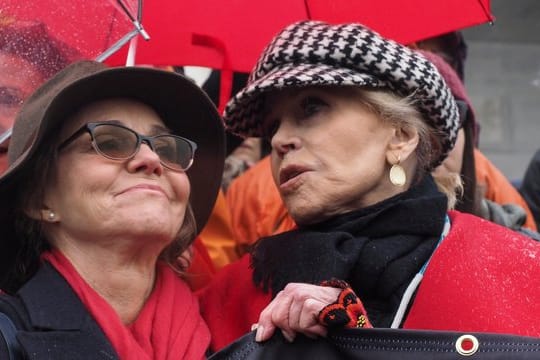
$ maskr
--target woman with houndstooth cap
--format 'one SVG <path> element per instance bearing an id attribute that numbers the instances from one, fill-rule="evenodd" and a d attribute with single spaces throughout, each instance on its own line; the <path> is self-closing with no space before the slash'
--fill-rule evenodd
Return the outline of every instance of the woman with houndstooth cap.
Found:
<path id="1" fill-rule="evenodd" d="M 416 52 L 387 39 L 359 24 L 332 25 L 309 20 L 291 25 L 277 35 L 263 52 L 244 89 L 235 95 L 226 108 L 224 118 L 229 130 L 243 136 L 262 136 L 270 140 L 272 146 L 271 163 L 273 179 L 290 214 L 298 226 L 294 230 L 260 239 L 250 254 L 222 272 L 201 297 L 202 312 L 213 334 L 213 350 L 218 350 L 256 326 L 255 341 L 268 340 L 278 327 L 286 340 L 293 342 L 299 332 L 310 337 L 326 336 L 329 328 L 362 327 L 488 331 L 540 336 L 540 326 L 532 328 L 519 313 L 525 309 L 540 315 L 540 307 L 523 300 L 528 296 L 537 296 L 538 290 L 522 290 L 516 275 L 501 263 L 504 257 L 519 258 L 531 272 L 540 270 L 540 264 L 524 256 L 520 249 L 539 252 L 540 244 L 470 215 L 451 210 L 461 185 L 458 176 L 435 182 L 430 173 L 445 157 L 454 145 L 460 121 L 457 106 L 447 85 L 432 63 Z M 499 300 L 501 296 L 508 301 L 501 316 Z M 474 292 L 463 293 L 463 286 L 474 288 Z M 504 279 L 509 286 L 502 289 L 497 286 Z M 498 316 L 497 323 L 482 319 Z M 514 327 L 514 321 L 523 322 L 523 327 Z"/>

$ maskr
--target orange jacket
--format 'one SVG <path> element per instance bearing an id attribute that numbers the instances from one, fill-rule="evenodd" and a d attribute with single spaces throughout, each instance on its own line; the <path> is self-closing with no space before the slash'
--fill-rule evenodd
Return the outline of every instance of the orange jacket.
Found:
<path id="1" fill-rule="evenodd" d="M 527 204 L 524 199 L 498 168 L 477 149 L 474 150 L 477 185 L 485 188 L 485 192 L 484 197 L 498 204 L 516 204 L 523 208 L 527 214 L 526 222 L 523 226 L 531 230 L 536 231 L 537 229 L 533 216 Z"/>
<path id="2" fill-rule="evenodd" d="M 231 227 L 231 218 L 224 193 L 220 190 L 213 210 L 207 223 L 201 232 L 200 236 L 216 269 L 218 269 L 231 262 L 239 258 L 236 252 L 236 244 Z"/>
<path id="3" fill-rule="evenodd" d="M 217 270 L 238 258 L 236 251 L 236 242 L 233 237 L 231 229 L 230 218 L 229 212 L 223 192 L 219 191 L 217 199 L 214 208 L 207 223 L 199 235 L 195 240 L 192 246 L 191 264 L 187 271 L 186 278 L 192 289 L 195 290 L 202 288 L 212 279 Z"/>
<path id="4" fill-rule="evenodd" d="M 230 210 L 232 230 L 237 243 L 237 251 L 240 256 L 246 253 L 247 249 L 259 238 L 289 230 L 296 226 L 293 220 L 289 216 L 273 180 L 270 165 L 270 157 L 266 156 L 254 166 L 235 179 L 231 184 L 226 194 L 227 201 Z"/>

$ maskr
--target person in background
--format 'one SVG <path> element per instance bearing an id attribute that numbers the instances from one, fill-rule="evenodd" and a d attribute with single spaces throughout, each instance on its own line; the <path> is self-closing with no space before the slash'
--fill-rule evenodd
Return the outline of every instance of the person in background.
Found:
<path id="1" fill-rule="evenodd" d="M 249 137 L 242 141 L 238 147 L 236 147 L 226 159 L 222 183 L 223 191 L 226 193 L 232 181 L 259 162 L 263 156 L 263 142 L 261 138 L 255 137 Z"/>
<path id="2" fill-rule="evenodd" d="M 259 238 L 281 233 L 295 228 L 296 224 L 289 214 L 272 177 L 270 156 L 266 156 L 260 161 L 231 183 L 226 195 L 226 199 L 230 212 L 232 230 L 234 235 L 236 251 L 238 259 L 249 252 Z"/>
<path id="3" fill-rule="evenodd" d="M 262 149 L 259 139 L 255 138 L 243 140 L 230 132 L 226 132 L 226 156 L 222 180 L 221 188 L 218 194 L 214 208 L 207 223 L 193 244 L 192 261 L 187 274 L 187 279 L 192 289 L 197 290 L 207 285 L 219 269 L 231 262 L 238 259 L 239 255 L 231 224 L 230 212 L 225 199 L 225 191 L 230 181 L 248 167 L 248 163 L 256 162 L 260 158 Z M 219 98 L 219 72 L 214 69 L 202 87 L 216 106 Z M 238 91 L 246 82 L 247 74 L 234 73 L 233 91 Z"/>
<path id="4" fill-rule="evenodd" d="M 519 191 L 529 206 L 534 216 L 537 227 L 540 227 L 540 150 L 538 150 L 531 159 L 528 165 L 520 186 Z"/>
<path id="5" fill-rule="evenodd" d="M 227 158 L 226 156 L 222 185 L 223 191 L 226 193 L 231 182 L 250 168 L 270 152 L 269 144 L 262 139 L 254 137 L 245 139 L 226 131 L 227 141 Z M 218 106 L 220 87 L 220 71 L 214 69 L 202 86 L 203 89 L 213 101 L 216 106 Z M 231 97 L 247 84 L 248 74 L 239 72 L 234 72 L 231 93 Z"/>
<path id="6" fill-rule="evenodd" d="M 43 85 L 27 99 L 16 118 L 9 153 L 9 167 L 0 178 L 0 287 L 5 293 L 0 296 L 0 313 L 8 317 L 17 329 L 16 337 L 21 358 L 87 359 L 204 359 L 210 339 L 209 330 L 200 315 L 197 299 L 183 280 L 189 246 L 210 215 L 220 185 L 224 158 L 224 132 L 221 120 L 214 106 L 201 89 L 189 79 L 171 72 L 139 67 L 111 68 L 93 61 L 81 61 L 68 66 Z M 0 342 L 0 358 L 9 359 L 6 341 Z"/>
<path id="7" fill-rule="evenodd" d="M 267 341 L 278 327 L 286 339 L 293 342 L 298 332 L 311 337 L 325 336 L 337 308 L 347 327 L 367 327 L 495 332 L 540 336 L 540 328 L 529 320 L 540 314 L 538 273 L 540 264 L 534 254 L 540 253 L 540 244 L 503 227 L 472 215 L 453 210 L 462 182 L 457 174 L 435 179 L 430 174 L 444 159 L 455 143 L 460 124 L 460 117 L 453 95 L 434 65 L 417 52 L 386 39 L 360 24 L 331 25 L 314 20 L 286 26 L 270 43 L 260 57 L 247 85 L 227 105 L 224 118 L 229 130 L 247 137 L 262 136 L 271 141 L 271 174 L 289 214 L 297 225 L 297 229 L 260 239 L 250 254 L 221 270 L 200 297 L 201 311 L 212 332 L 212 350 L 218 350 L 249 331 L 256 323 L 256 341 Z M 530 286 L 522 287 L 524 277 Z"/>
<path id="8" fill-rule="evenodd" d="M 12 127 L 15 116 L 25 99 L 40 85 L 46 80 L 73 61 L 80 59 L 80 55 L 66 45 L 57 40 L 49 34 L 45 25 L 39 22 L 17 21 L 4 14 L 0 14 L 0 138 L 3 134 L 4 140 L 0 145 L 0 173 L 7 169 L 7 150 L 9 143 L 9 137 L 5 133 Z"/>
<path id="9" fill-rule="evenodd" d="M 460 111 L 461 122 L 457 140 L 455 146 L 440 166 L 435 169 L 434 176 L 445 176 L 449 173 L 459 174 L 463 182 L 463 189 L 456 204 L 456 210 L 463 212 L 470 213 L 517 231 L 540 241 L 540 236 L 536 231 L 536 224 L 530 221 L 531 217 L 527 217 L 529 208 L 519 193 L 500 171 L 493 165 L 480 167 L 476 165 L 476 159 L 482 159 L 481 164 L 491 163 L 475 148 L 478 127 L 476 123 L 474 109 L 463 84 L 454 70 L 443 58 L 432 52 L 423 50 L 417 50 L 435 65 L 450 88 Z M 479 184 L 477 179 L 490 177 L 492 183 L 497 183 L 497 194 L 486 194 L 486 188 L 484 183 Z M 489 168 L 489 176 L 482 173 L 487 171 Z M 483 175 L 478 176 L 477 172 L 481 172 Z"/>
<path id="10" fill-rule="evenodd" d="M 467 131 L 466 136 L 467 155 L 463 166 L 468 169 L 467 174 L 461 174 L 470 178 L 465 179 L 463 201 L 456 206 L 458 210 L 472 213 L 514 229 L 521 228 L 530 235 L 534 237 L 537 229 L 533 215 L 527 203 L 503 173 L 478 149 L 479 141 L 480 125 L 476 120 L 471 101 L 467 98 L 467 103 L 472 120 L 463 129 Z M 456 84 L 455 88 L 462 94 L 466 94 L 464 86 L 465 80 L 465 65 L 467 57 L 467 45 L 461 32 L 454 31 L 420 41 L 410 45 L 413 48 L 424 49 L 436 54 L 443 58 L 455 71 L 460 81 L 453 76 L 451 82 Z M 469 158 L 469 151 L 473 151 L 473 156 Z M 471 175 L 475 175 L 476 179 L 472 180 Z M 474 198 L 478 199 L 473 204 Z M 525 219 L 522 213 L 525 212 Z M 467 148 L 472 145 L 472 149 Z M 471 192 L 476 191 L 476 195 Z"/>
<path id="11" fill-rule="evenodd" d="M 465 64 L 468 53 L 468 47 L 463 35 L 459 30 L 446 33 L 419 41 L 411 45 L 411 47 L 427 50 L 440 56 L 444 59 L 444 61 L 452 67 L 462 82 L 465 83 Z"/>

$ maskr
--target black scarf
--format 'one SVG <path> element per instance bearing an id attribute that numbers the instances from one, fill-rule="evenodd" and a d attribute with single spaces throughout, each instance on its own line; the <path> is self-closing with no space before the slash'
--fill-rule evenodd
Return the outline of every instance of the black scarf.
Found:
<path id="1" fill-rule="evenodd" d="M 447 208 L 447 198 L 437 188 L 431 176 L 429 175 L 409 190 L 367 208 L 341 215 L 326 221 L 273 236 L 260 239 L 252 252 L 253 281 L 266 292 L 271 289 L 273 297 L 290 282 L 301 282 L 315 284 L 334 278 L 347 280 L 364 304 L 371 322 L 377 327 L 389 327 L 403 294 L 411 280 L 429 258 L 438 243 L 444 224 L 444 220 Z"/>

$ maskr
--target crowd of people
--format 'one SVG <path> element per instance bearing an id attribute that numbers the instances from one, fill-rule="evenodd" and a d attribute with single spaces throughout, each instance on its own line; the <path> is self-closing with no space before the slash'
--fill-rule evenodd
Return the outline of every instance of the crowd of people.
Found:
<path id="1" fill-rule="evenodd" d="M 532 158 L 519 190 L 478 150 L 480 127 L 464 83 L 466 45 L 458 32 L 407 46 L 389 40 L 359 23 L 329 24 L 318 21 L 304 21 L 288 25 L 271 40 L 249 76 L 239 73 L 233 94 L 222 115 L 217 113 L 211 79 L 202 88 L 179 72 L 149 67 L 110 67 L 95 61 L 81 60 L 58 45 L 46 47 L 56 58 L 45 71 L 30 60 L 27 52 L 0 45 L 0 64 L 12 67 L 0 75 L 2 130 L 13 127 L 0 178 L 0 352 L 1 359 L 171 359 L 234 358 L 238 355 L 299 357 L 315 349 L 338 359 L 343 348 L 353 349 L 368 337 L 384 343 L 388 339 L 429 336 L 454 339 L 456 352 L 470 355 L 478 350 L 477 338 L 490 337 L 481 346 L 484 353 L 503 351 L 497 344 L 516 349 L 519 356 L 540 347 L 540 326 L 530 320 L 539 314 L 540 226 L 540 152 Z M 0 24 L 0 37 L 27 29 L 29 25 Z M 23 65 L 35 70 L 30 82 L 11 76 Z M 466 334 L 473 347 L 460 347 L 456 335 Z M 400 352 L 388 351 L 384 359 L 400 358 Z"/>

